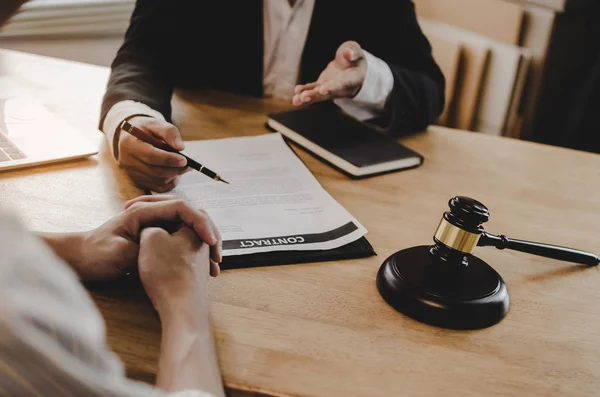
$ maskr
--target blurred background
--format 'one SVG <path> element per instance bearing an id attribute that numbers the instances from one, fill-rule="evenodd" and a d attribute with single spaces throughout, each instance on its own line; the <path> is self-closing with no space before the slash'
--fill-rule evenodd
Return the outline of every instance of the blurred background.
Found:
<path id="1" fill-rule="evenodd" d="M 436 124 L 488 134 L 499 135 L 592 152 L 600 153 L 600 129 L 596 120 L 600 113 L 600 0 L 414 0 L 422 28 L 432 44 L 434 54 L 447 79 L 447 107 Z M 136 0 L 31 0 L 0 32 L 0 47 L 104 66 L 109 66 L 121 43 Z"/>

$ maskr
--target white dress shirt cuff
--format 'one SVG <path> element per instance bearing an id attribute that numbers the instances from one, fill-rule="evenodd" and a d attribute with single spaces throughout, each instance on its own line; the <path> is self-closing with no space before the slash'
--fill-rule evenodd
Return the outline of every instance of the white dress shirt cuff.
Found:
<path id="1" fill-rule="evenodd" d="M 379 58 L 363 50 L 367 67 L 365 79 L 361 88 L 354 98 L 346 98 L 333 100 L 335 103 L 346 112 L 360 120 L 364 120 L 378 116 L 383 112 L 386 102 L 392 92 L 394 84 L 394 78 L 391 70 L 388 64 Z"/>
<path id="2" fill-rule="evenodd" d="M 118 140 L 120 135 L 119 126 L 124 120 L 134 115 L 143 115 L 162 120 L 165 120 L 164 116 L 159 112 L 142 103 L 131 100 L 125 100 L 117 103 L 111 107 L 105 118 L 103 125 L 103 131 L 107 137 L 109 146 L 115 160 L 118 160 Z"/>

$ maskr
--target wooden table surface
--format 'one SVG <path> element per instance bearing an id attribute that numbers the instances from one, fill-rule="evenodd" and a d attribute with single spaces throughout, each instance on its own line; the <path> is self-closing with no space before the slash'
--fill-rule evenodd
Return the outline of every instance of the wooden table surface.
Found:
<path id="1" fill-rule="evenodd" d="M 492 248 L 478 248 L 475 253 L 496 268 L 507 283 L 512 302 L 507 316 L 499 325 L 479 331 L 449 331 L 421 324 L 393 310 L 380 298 L 374 281 L 381 262 L 396 250 L 432 242 L 432 235 L 452 196 L 465 194 L 486 203 L 492 215 L 486 231 L 600 252 L 600 156 L 502 138 L 432 127 L 429 131 L 401 141 L 427 158 L 422 168 L 354 182 L 300 150 L 299 154 L 326 189 L 370 231 L 367 236 L 379 256 L 359 260 L 225 271 L 210 283 L 211 311 L 225 383 L 232 395 L 315 396 L 598 396 L 600 381 L 600 270 Z M 112 162 L 102 135 L 96 129 L 100 103 L 109 71 L 103 68 L 4 51 L 0 53 L 0 87 L 7 82 L 6 75 L 26 88 L 55 112 L 101 145 L 101 153 L 87 160 L 0 174 L 0 205 L 14 207 L 31 229 L 49 231 L 85 230 L 97 226 L 122 209 L 123 201 L 141 194 Z M 88 287 L 106 320 L 109 344 L 125 362 L 129 376 L 151 383 L 154 379 L 159 349 L 160 324 L 138 283 L 126 281 L 114 284 Z M 202 96 L 180 95 L 175 102 L 175 118 L 187 139 L 264 134 L 265 113 L 287 107 L 279 103 L 207 92 Z"/>

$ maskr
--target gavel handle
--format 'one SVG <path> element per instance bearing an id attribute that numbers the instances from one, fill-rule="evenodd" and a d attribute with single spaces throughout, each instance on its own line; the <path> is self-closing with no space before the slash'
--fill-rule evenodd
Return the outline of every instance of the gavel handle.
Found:
<path id="1" fill-rule="evenodd" d="M 564 261 L 583 264 L 589 266 L 596 266 L 600 263 L 600 259 L 597 255 L 587 252 L 569 248 L 546 244 L 514 239 L 509 238 L 503 235 L 497 236 L 483 231 L 477 246 L 493 246 L 499 249 L 508 249 Z"/>

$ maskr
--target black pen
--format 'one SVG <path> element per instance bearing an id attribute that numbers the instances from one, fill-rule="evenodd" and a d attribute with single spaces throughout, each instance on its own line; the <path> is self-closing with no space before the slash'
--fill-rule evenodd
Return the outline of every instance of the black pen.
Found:
<path id="1" fill-rule="evenodd" d="M 179 154 L 186 158 L 187 162 L 187 166 L 196 170 L 216 181 L 220 181 L 228 184 L 230 183 L 221 178 L 218 174 L 201 164 L 173 148 L 163 141 L 130 124 L 126 119 L 121 125 L 120 128 L 137 138 L 153 146 L 166 151 Z"/>

